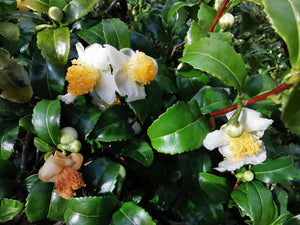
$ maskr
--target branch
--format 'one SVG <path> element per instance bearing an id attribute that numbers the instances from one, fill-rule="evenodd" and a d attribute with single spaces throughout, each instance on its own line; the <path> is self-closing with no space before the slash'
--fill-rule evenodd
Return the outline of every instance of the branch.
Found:
<path id="1" fill-rule="evenodd" d="M 214 29 L 216 25 L 223 13 L 225 9 L 226 5 L 228 1 L 229 0 L 224 0 L 215 18 L 214 19 L 214 20 L 210 28 L 209 27 L 209 32 L 212 32 Z"/>
<path id="2" fill-rule="evenodd" d="M 244 106 L 248 105 L 264 100 L 266 100 L 268 96 L 272 95 L 276 95 L 285 90 L 290 88 L 293 85 L 284 83 L 283 84 L 272 90 L 261 95 L 245 100 L 242 101 L 242 102 Z M 224 114 L 236 109 L 237 107 L 237 103 L 226 108 L 210 113 L 209 116 L 212 117 L 224 115 Z"/>

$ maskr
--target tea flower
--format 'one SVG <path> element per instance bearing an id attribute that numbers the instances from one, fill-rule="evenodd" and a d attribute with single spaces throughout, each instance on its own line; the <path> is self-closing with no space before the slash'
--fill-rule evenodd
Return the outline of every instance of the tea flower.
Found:
<path id="1" fill-rule="evenodd" d="M 56 182 L 56 190 L 57 194 L 67 199 L 77 194 L 74 191 L 82 187 L 86 186 L 82 178 L 82 174 L 77 171 L 81 166 L 83 160 L 83 156 L 79 153 L 72 153 L 68 156 L 66 156 L 56 150 L 55 155 L 51 155 L 40 169 L 39 172 L 39 178 L 44 182 Z"/>
<path id="2" fill-rule="evenodd" d="M 231 137 L 226 134 L 226 129 L 222 129 L 214 131 L 209 133 L 204 140 L 204 145 L 207 149 L 212 150 L 218 148 L 219 152 L 223 155 L 225 159 L 222 162 L 221 161 L 216 169 L 221 172 L 227 171 L 232 171 L 240 168 L 244 165 L 251 164 L 259 164 L 266 160 L 266 152 L 265 147 L 263 143 L 260 139 L 263 135 L 265 130 L 272 124 L 273 120 L 264 118 L 262 118 L 260 113 L 254 110 L 246 108 L 243 108 L 239 117 L 238 121 L 243 127 L 243 133 L 238 137 Z M 229 120 L 235 113 L 235 111 L 231 111 L 226 115 Z"/>
<path id="3" fill-rule="evenodd" d="M 152 58 L 146 55 L 145 53 L 137 51 L 137 52 L 133 51 L 132 49 L 126 48 L 119 51 L 113 47 L 109 45 L 105 45 L 105 48 L 108 48 L 110 56 L 114 75 L 115 83 L 117 87 L 117 91 L 120 96 L 127 96 L 126 101 L 131 102 L 137 100 L 143 99 L 146 97 L 144 85 L 149 83 L 154 80 L 157 72 L 157 62 Z"/>
<path id="4" fill-rule="evenodd" d="M 114 78 L 111 73 L 108 49 L 103 47 L 99 44 L 93 44 L 89 46 L 84 49 L 81 43 L 77 43 L 76 46 L 79 58 L 72 61 L 73 66 L 69 67 L 66 75 L 66 79 L 68 82 L 68 94 L 62 96 L 61 100 L 67 104 L 71 103 L 76 99 L 78 95 L 83 95 L 88 93 L 92 93 L 97 96 L 107 104 L 112 104 L 115 99 L 115 92 L 116 88 Z"/>

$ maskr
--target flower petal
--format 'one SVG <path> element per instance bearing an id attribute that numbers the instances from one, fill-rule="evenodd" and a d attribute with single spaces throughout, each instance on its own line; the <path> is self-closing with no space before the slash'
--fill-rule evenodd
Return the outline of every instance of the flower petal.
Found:
<path id="1" fill-rule="evenodd" d="M 248 132 L 264 131 L 265 130 L 273 123 L 273 120 L 264 118 L 262 118 L 261 113 L 258 112 L 252 109 L 247 108 L 243 107 L 242 110 L 238 120 L 243 125 L 245 130 Z M 236 111 L 236 110 L 230 112 L 226 115 L 228 119 L 230 119 Z"/>
<path id="2" fill-rule="evenodd" d="M 63 166 L 58 165 L 57 166 L 56 161 L 53 155 L 51 155 L 40 169 L 38 174 L 41 181 L 42 180 L 44 182 L 55 182 L 57 175 L 57 174 L 61 172 L 63 168 Z"/>
<path id="3" fill-rule="evenodd" d="M 114 76 L 109 73 L 102 73 L 100 77 L 100 78 L 95 86 L 95 90 L 94 90 L 101 99 L 108 104 L 112 104 L 114 102 L 115 98 L 116 86 Z"/>
<path id="4" fill-rule="evenodd" d="M 226 170 L 229 171 L 233 171 L 240 168 L 244 165 L 244 162 L 243 161 L 233 162 L 227 159 L 226 159 L 222 161 L 217 165 L 219 166 L 213 169 L 215 169 L 221 172 L 225 172 Z"/>
<path id="5" fill-rule="evenodd" d="M 62 96 L 61 97 L 61 101 L 65 103 L 66 104 L 70 104 L 74 102 L 77 98 L 79 96 L 72 94 L 68 93 Z"/>
<path id="6" fill-rule="evenodd" d="M 247 164 L 252 164 L 254 165 L 259 164 L 265 161 L 267 157 L 267 153 L 266 152 L 265 147 L 262 143 L 261 149 L 262 147 L 262 151 L 251 157 L 245 157 L 244 159 L 244 163 Z"/>
<path id="7" fill-rule="evenodd" d="M 105 44 L 104 46 L 107 52 L 108 53 L 106 53 L 109 59 L 109 61 L 112 67 L 113 73 L 115 73 L 120 70 L 123 70 L 130 58 L 130 57 L 122 53 L 112 46 L 111 45 Z"/>
<path id="8" fill-rule="evenodd" d="M 126 74 L 122 71 L 118 71 L 115 75 L 115 81 L 117 88 L 117 92 L 122 96 L 127 96 L 126 102 L 130 102 L 142 99 L 145 99 L 146 95 L 144 86 L 140 86 L 134 81 L 128 78 Z"/>
<path id="9" fill-rule="evenodd" d="M 228 144 L 228 142 L 226 138 L 225 137 L 225 131 L 223 130 L 215 130 L 215 131 L 208 133 L 203 142 L 205 148 L 212 150 L 221 146 L 224 146 Z"/>
<path id="10" fill-rule="evenodd" d="M 83 161 L 83 157 L 82 154 L 78 153 L 72 153 L 68 156 L 73 160 L 74 164 L 74 165 L 70 167 L 76 170 L 78 170 L 81 166 Z"/>

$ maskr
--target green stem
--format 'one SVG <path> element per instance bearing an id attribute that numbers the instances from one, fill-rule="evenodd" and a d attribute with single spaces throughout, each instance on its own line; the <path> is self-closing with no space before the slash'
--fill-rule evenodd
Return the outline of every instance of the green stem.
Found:
<path id="1" fill-rule="evenodd" d="M 288 84 L 284 83 L 282 84 L 276 88 L 270 91 L 258 96 L 245 100 L 242 101 L 243 106 L 249 105 L 260 101 L 266 100 L 267 97 L 271 95 L 276 95 L 283 91 L 292 87 L 292 84 Z M 237 109 L 238 105 L 237 103 L 226 108 L 210 113 L 209 116 L 212 117 L 221 116 L 233 110 Z"/>

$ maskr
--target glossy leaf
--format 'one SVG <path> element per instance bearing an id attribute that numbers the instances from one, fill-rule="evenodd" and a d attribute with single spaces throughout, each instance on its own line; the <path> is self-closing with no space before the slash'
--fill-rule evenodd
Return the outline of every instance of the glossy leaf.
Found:
<path id="1" fill-rule="evenodd" d="M 282 111 L 281 119 L 284 123 L 286 127 L 290 129 L 292 133 L 299 135 L 300 135 L 300 109 L 298 104 L 300 96 L 300 85 L 299 83 L 294 87 L 293 87 L 289 95 L 284 99 L 283 108 L 283 113 Z"/>
<path id="2" fill-rule="evenodd" d="M 199 69 L 212 74 L 220 79 L 225 83 L 230 86 L 237 88 L 239 90 L 243 84 L 247 74 L 246 71 L 245 64 L 240 54 L 237 54 L 233 48 L 227 42 L 215 39 L 203 38 L 188 46 L 184 55 L 179 61 L 184 62 L 191 64 L 194 68 Z"/>
<path id="3" fill-rule="evenodd" d="M 19 27 L 16 24 L 8 22 L 0 22 L 0 35 L 1 35 L 7 39 L 12 42 L 14 42 L 18 41 L 20 33 Z"/>
<path id="4" fill-rule="evenodd" d="M 53 191 L 51 197 L 48 214 L 47 213 L 47 217 L 49 220 L 56 221 L 63 221 L 64 219 L 64 214 L 67 207 L 68 201 L 68 199 L 63 198 L 58 195 L 57 195 L 55 191 Z"/>
<path id="5" fill-rule="evenodd" d="M 148 213 L 144 209 L 137 205 L 133 202 L 125 202 L 118 211 L 116 211 L 113 215 L 112 224 L 115 225 L 132 225 L 136 224 L 143 225 L 154 225 L 156 224 Z"/>
<path id="6" fill-rule="evenodd" d="M 215 202 L 224 202 L 228 201 L 232 187 L 229 186 L 226 180 L 226 178 L 217 176 L 212 174 L 200 172 L 199 175 L 199 182 L 200 186 L 207 196 Z"/>
<path id="7" fill-rule="evenodd" d="M 41 51 L 43 57 L 49 62 L 55 66 L 62 67 L 66 64 L 67 61 L 70 48 L 70 32 L 69 28 L 65 27 L 61 27 L 54 30 L 50 29 L 46 29 L 37 33 L 37 43 L 38 47 Z"/>
<path id="8" fill-rule="evenodd" d="M 263 184 L 257 181 L 247 182 L 242 184 L 235 190 L 231 194 L 231 196 L 243 212 L 250 217 L 254 225 L 267 224 L 271 224 L 276 218 L 273 217 L 277 215 L 277 209 L 274 204 L 272 194 L 270 190 L 266 188 Z"/>
<path id="9" fill-rule="evenodd" d="M 151 84 L 146 86 L 145 88 L 146 94 L 146 98 L 144 99 L 131 102 L 128 103 L 129 106 L 139 118 L 143 125 L 147 120 L 156 118 L 159 114 L 162 103 L 162 99 L 163 95 L 162 94 L 162 90 L 158 84 L 158 83 L 154 81 L 155 82 L 151 82 Z"/>
<path id="10" fill-rule="evenodd" d="M 300 69 L 300 20 L 299 18 L 300 14 L 300 2 L 297 0 L 288 0 L 284 1 L 280 0 L 262 0 L 264 7 L 264 9 L 267 14 L 272 25 L 275 30 L 282 38 L 285 42 L 288 48 L 289 54 L 289 59 L 293 69 L 299 71 Z"/>
<path id="11" fill-rule="evenodd" d="M 9 55 L 0 53 L 0 58 L 0 97 L 16 103 L 24 103 L 30 100 L 33 94 L 33 92 L 27 72 L 22 65 L 13 59 L 9 59 Z M 4 50 L 0 49 L 1 53 Z"/>
<path id="12" fill-rule="evenodd" d="M 272 184 L 275 183 L 280 183 L 284 181 L 289 181 L 293 179 L 300 179 L 300 171 L 294 166 L 292 161 L 290 157 L 281 157 L 283 158 L 273 159 L 269 159 L 261 164 L 255 165 L 252 169 L 255 173 L 255 178 L 263 182 Z"/>
<path id="13" fill-rule="evenodd" d="M 130 48 L 131 41 L 130 38 L 130 31 L 125 23 L 119 20 L 119 19 L 114 18 L 109 20 L 105 20 L 102 22 L 103 26 L 103 32 L 106 43 L 111 45 L 118 49 L 126 48 Z"/>
<path id="14" fill-rule="evenodd" d="M 34 222 L 39 220 L 44 219 L 47 217 L 51 195 L 53 187 L 53 183 L 46 183 L 39 180 L 35 182 L 31 188 L 29 193 L 26 199 L 26 204 L 25 209 L 27 217 L 30 222 Z"/>
<path id="15" fill-rule="evenodd" d="M 134 31 L 131 31 L 131 48 L 135 50 L 139 50 L 147 54 L 147 55 L 155 58 L 157 54 L 155 49 L 152 47 L 151 47 L 153 44 L 153 42 L 152 42 L 144 35 Z"/>
<path id="16" fill-rule="evenodd" d="M 17 200 L 12 199 L 2 198 L 0 204 L 0 222 L 3 223 L 7 221 L 11 220 L 19 214 L 22 210 L 24 206 L 24 204 Z"/>
<path id="17" fill-rule="evenodd" d="M 179 102 L 170 108 L 156 120 L 152 124 L 148 129 L 148 135 L 151 141 L 153 148 L 162 153 L 169 154 L 174 154 L 181 153 L 199 148 L 203 145 L 203 141 L 207 133 L 210 131 L 206 122 L 200 111 L 199 107 L 195 101 L 191 101 L 187 103 L 183 102 Z"/>
<path id="18" fill-rule="evenodd" d="M 192 99 L 196 100 L 200 107 L 203 114 L 207 114 L 227 107 L 231 105 L 228 94 L 223 88 L 215 87 L 207 87 L 200 89 Z"/>
<path id="19" fill-rule="evenodd" d="M 96 43 L 104 44 L 105 42 L 105 40 L 103 30 L 103 23 L 98 23 L 98 24 L 90 28 L 86 29 L 82 29 L 78 32 L 78 36 L 83 39 L 88 43 L 91 45 L 91 44 Z"/>
<path id="20" fill-rule="evenodd" d="M 98 140 L 107 142 L 112 141 L 120 141 L 128 139 L 132 137 L 133 135 L 133 131 L 128 121 L 129 115 L 128 109 L 126 107 L 119 105 L 114 105 L 109 108 L 102 113 L 94 130 L 91 134 L 91 136 L 96 138 Z"/>
<path id="21" fill-rule="evenodd" d="M 84 171 L 85 176 L 93 185 L 95 189 L 99 194 L 108 193 L 115 193 L 119 194 L 122 186 L 123 180 L 124 182 L 126 172 L 124 167 L 121 165 L 108 159 L 103 157 L 95 160 L 86 167 Z"/>
<path id="22" fill-rule="evenodd" d="M 48 5 L 49 0 L 22 0 L 22 5 L 24 5 L 33 10 L 41 13 L 47 13 L 49 8 L 49 3 Z"/>
<path id="23" fill-rule="evenodd" d="M 213 8 L 205 4 L 201 4 L 197 15 L 198 19 L 198 24 L 207 31 L 208 31 L 210 27 L 213 22 L 213 21 L 217 14 L 217 11 Z M 214 31 L 218 31 L 220 27 L 218 23 Z"/>
<path id="24" fill-rule="evenodd" d="M 29 75 L 33 89 L 35 94 L 42 98 L 51 99 L 56 98 L 58 94 L 63 94 L 64 87 L 65 81 L 65 73 L 66 73 L 64 69 L 60 67 L 56 67 L 51 64 L 43 59 L 39 51 L 36 51 L 33 57 L 29 72 Z"/>
<path id="25" fill-rule="evenodd" d="M 142 140 L 136 139 L 137 140 L 133 140 L 128 143 L 124 145 L 123 151 L 121 155 L 125 157 L 130 157 L 134 159 L 143 165 L 147 167 L 149 167 L 152 163 L 154 158 L 153 151 L 151 147 L 147 142 Z"/>
<path id="26" fill-rule="evenodd" d="M 19 132 L 19 126 L 16 124 L 7 124 L 3 123 L 1 124 L 0 135 L 0 142 L 1 146 L 0 151 L 0 159 L 5 159 L 3 160 L 9 159 L 14 149 L 14 146 L 17 140 Z"/>
<path id="27" fill-rule="evenodd" d="M 69 225 L 80 225 L 85 224 L 83 225 L 105 224 L 109 224 L 111 217 L 113 213 L 119 205 L 119 201 L 115 198 L 111 196 L 104 196 L 102 197 L 89 197 L 73 198 L 68 200 L 68 205 L 64 215 L 64 221 Z"/>
<path id="28" fill-rule="evenodd" d="M 70 0 L 67 5 L 63 8 L 64 16 L 62 23 L 67 24 L 73 23 L 75 21 L 86 15 L 95 5 L 97 2 L 97 0 Z"/>
<path id="29" fill-rule="evenodd" d="M 43 99 L 45 100 L 40 101 L 34 108 L 32 119 L 32 123 L 34 127 L 35 132 L 38 136 L 38 137 L 47 142 L 50 144 L 56 145 L 60 143 L 60 112 L 61 108 L 59 99 L 55 100 L 49 100 Z"/>
<path id="30" fill-rule="evenodd" d="M 251 76 L 248 79 L 247 78 L 243 87 L 243 92 L 247 94 L 248 96 L 252 97 L 271 90 L 276 88 L 277 86 L 277 84 L 275 80 L 268 75 L 266 74 L 259 74 Z"/>

